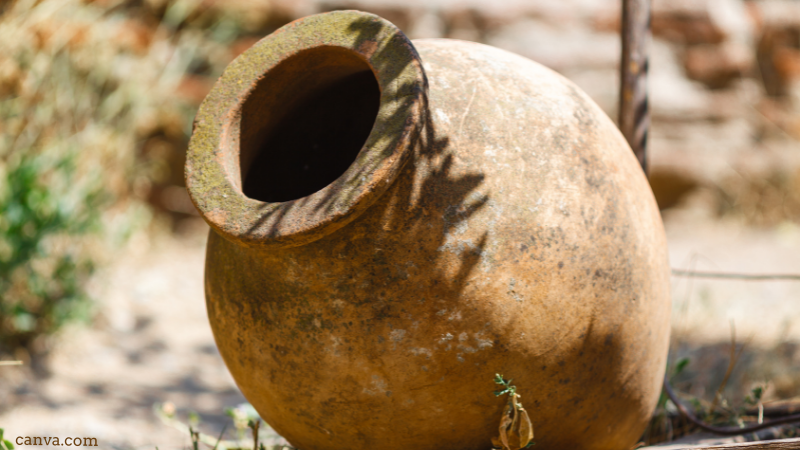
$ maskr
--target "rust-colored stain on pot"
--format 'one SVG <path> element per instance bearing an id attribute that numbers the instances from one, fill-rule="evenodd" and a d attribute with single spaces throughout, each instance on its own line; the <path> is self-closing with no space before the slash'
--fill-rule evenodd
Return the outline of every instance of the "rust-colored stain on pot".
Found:
<path id="1" fill-rule="evenodd" d="M 388 449 L 484 450 L 490 448 L 506 400 L 493 396 L 495 372 L 514 380 L 536 431 L 537 449 L 628 449 L 637 441 L 656 403 L 666 361 L 670 308 L 666 241 L 658 209 L 645 178 L 627 143 L 606 115 L 573 84 L 547 68 L 516 55 L 484 45 L 444 39 L 410 41 L 389 22 L 364 12 L 341 11 L 308 17 L 285 26 L 238 57 L 213 88 L 197 115 L 186 167 L 187 186 L 197 208 L 212 228 L 208 244 L 205 286 L 209 318 L 222 356 L 245 396 L 273 428 L 301 450 Z"/>

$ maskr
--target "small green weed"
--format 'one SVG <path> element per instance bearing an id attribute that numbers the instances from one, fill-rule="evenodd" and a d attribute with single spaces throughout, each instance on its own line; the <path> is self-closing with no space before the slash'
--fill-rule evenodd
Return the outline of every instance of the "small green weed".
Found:
<path id="1" fill-rule="evenodd" d="M 511 384 L 512 380 L 505 380 L 500 374 L 496 374 L 494 382 L 502 387 L 502 389 L 494 392 L 497 397 L 508 394 L 508 401 L 504 409 L 499 428 L 499 436 L 496 438 L 492 438 L 492 443 L 495 449 L 512 450 L 518 450 L 531 447 L 534 443 L 532 440 L 534 436 L 533 427 L 527 412 L 519 401 L 520 396 L 517 392 L 517 387 Z"/>
<path id="2" fill-rule="evenodd" d="M 502 375 L 496 373 L 495 382 L 497 384 L 504 388 L 494 392 L 495 396 L 499 397 L 499 396 L 507 394 L 511 396 L 516 396 L 516 386 L 510 384 L 512 380 L 507 380 L 503 379 Z"/>
<path id="3" fill-rule="evenodd" d="M 192 450 L 200 450 L 201 444 L 213 450 L 295 450 L 287 445 L 264 445 L 263 440 L 274 440 L 280 437 L 267 425 L 262 426 L 262 422 L 258 414 L 252 406 L 248 403 L 241 404 L 234 408 L 225 408 L 224 413 L 231 418 L 236 435 L 234 440 L 224 440 L 226 425 L 217 437 L 199 432 L 200 422 L 200 416 L 194 412 L 188 412 L 188 424 L 178 419 L 175 406 L 171 403 L 167 403 L 154 405 L 154 410 L 157 416 L 166 424 L 180 431 L 189 435 L 192 443 Z M 246 439 L 247 430 L 249 430 L 253 440 Z"/>

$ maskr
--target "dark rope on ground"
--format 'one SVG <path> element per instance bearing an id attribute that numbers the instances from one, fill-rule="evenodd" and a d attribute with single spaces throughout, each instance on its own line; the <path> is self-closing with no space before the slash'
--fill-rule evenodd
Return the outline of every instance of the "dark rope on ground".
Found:
<path id="1" fill-rule="evenodd" d="M 730 436 L 745 434 L 785 424 L 800 422 L 800 414 L 794 414 L 761 422 L 763 423 L 742 427 L 721 427 L 708 424 L 695 416 L 694 413 L 681 403 L 668 381 L 666 376 L 663 383 L 664 391 L 683 416 L 690 422 L 699 428 L 715 434 Z"/>
<path id="2" fill-rule="evenodd" d="M 672 275 L 677 276 L 700 278 L 734 279 L 749 280 L 779 280 L 800 281 L 800 274 L 751 274 L 733 273 L 713 272 L 693 271 L 676 269 L 672 269 Z"/>

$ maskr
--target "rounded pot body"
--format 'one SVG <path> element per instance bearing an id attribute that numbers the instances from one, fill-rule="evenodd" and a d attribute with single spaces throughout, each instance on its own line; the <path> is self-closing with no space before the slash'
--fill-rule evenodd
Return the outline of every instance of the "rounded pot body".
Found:
<path id="1" fill-rule="evenodd" d="M 641 434 L 657 401 L 666 361 L 670 311 L 667 248 L 660 216 L 648 183 L 627 143 L 608 117 L 578 88 L 555 72 L 520 56 L 479 44 L 443 39 L 409 41 L 389 23 L 365 13 L 335 12 L 303 19 L 279 30 L 239 57 L 218 82 L 199 112 L 187 162 L 187 184 L 195 204 L 212 227 L 208 243 L 205 286 L 209 318 L 220 352 L 243 394 L 276 431 L 301 450 L 388 449 L 484 450 L 491 447 L 507 399 L 494 396 L 496 372 L 512 380 L 533 423 L 537 449 L 628 449 Z"/>

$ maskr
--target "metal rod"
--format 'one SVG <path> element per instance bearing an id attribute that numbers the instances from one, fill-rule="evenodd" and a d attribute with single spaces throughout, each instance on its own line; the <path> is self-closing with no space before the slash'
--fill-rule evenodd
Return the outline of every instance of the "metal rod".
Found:
<path id="1" fill-rule="evenodd" d="M 618 121 L 620 130 L 628 142 L 643 169 L 647 175 L 647 164 L 646 151 L 649 122 L 647 87 L 646 81 L 648 68 L 647 44 L 650 36 L 650 0 L 622 0 L 621 40 L 622 44 L 622 51 L 620 67 L 620 86 L 619 113 Z"/>

